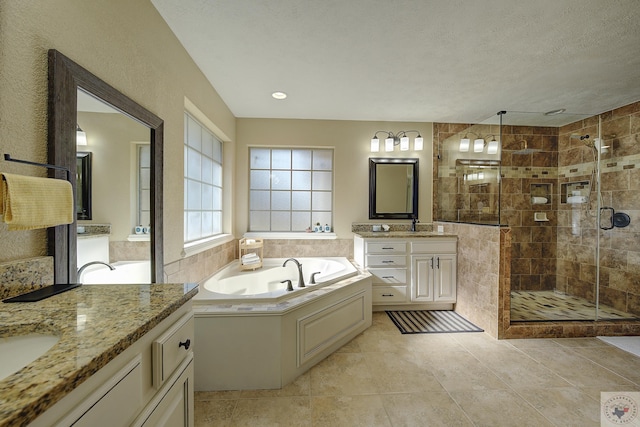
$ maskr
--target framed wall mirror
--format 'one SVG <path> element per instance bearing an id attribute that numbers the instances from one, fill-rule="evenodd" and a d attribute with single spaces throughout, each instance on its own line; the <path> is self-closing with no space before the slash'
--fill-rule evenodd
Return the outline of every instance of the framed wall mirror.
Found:
<path id="1" fill-rule="evenodd" d="M 76 207 L 76 216 L 77 220 L 88 220 L 92 219 L 92 205 L 91 201 L 92 187 L 91 164 L 92 156 L 92 152 L 77 152 L 76 155 L 77 162 L 76 163 L 76 190 L 75 195 L 76 199 L 75 203 Z"/>
<path id="2" fill-rule="evenodd" d="M 410 219 L 418 217 L 418 158 L 369 158 L 369 219 Z"/>
<path id="3" fill-rule="evenodd" d="M 158 117 L 84 68 L 56 50 L 50 50 L 48 54 L 49 91 L 48 100 L 48 159 L 49 163 L 69 168 L 74 194 L 77 188 L 77 163 L 76 142 L 78 91 L 83 92 L 103 102 L 128 117 L 148 128 L 149 142 L 151 151 L 150 174 L 150 252 L 151 283 L 163 282 L 163 244 L 162 240 L 163 218 L 162 214 L 163 194 L 163 120 Z M 54 256 L 55 283 L 73 283 L 77 281 L 77 222 L 66 226 L 51 227 L 48 231 L 49 254 Z M 55 172 L 59 178 L 64 178 L 61 172 Z M 92 194 L 92 200 L 98 195 Z"/>

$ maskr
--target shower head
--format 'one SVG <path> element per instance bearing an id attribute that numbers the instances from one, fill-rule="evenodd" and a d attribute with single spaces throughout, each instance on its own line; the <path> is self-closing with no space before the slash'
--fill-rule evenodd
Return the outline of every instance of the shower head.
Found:
<path id="1" fill-rule="evenodd" d="M 571 134 L 570 138 L 573 139 L 578 139 L 582 141 L 587 140 L 591 137 L 587 134 L 585 135 L 575 134 Z"/>
<path id="2" fill-rule="evenodd" d="M 526 140 L 523 140 L 524 144 L 523 149 L 519 150 L 513 152 L 512 155 L 525 155 L 533 153 L 541 152 L 542 150 L 541 149 L 533 148 L 528 148 L 528 144 Z"/>

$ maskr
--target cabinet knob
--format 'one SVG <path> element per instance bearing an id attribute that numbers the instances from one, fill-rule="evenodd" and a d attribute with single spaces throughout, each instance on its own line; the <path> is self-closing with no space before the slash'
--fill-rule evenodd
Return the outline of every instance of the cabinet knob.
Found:
<path id="1" fill-rule="evenodd" d="M 393 294 L 382 294 L 382 297 L 392 297 L 395 295 Z"/>
<path id="2" fill-rule="evenodd" d="M 179 347 L 184 347 L 186 351 L 187 350 L 190 348 L 191 343 L 190 339 L 188 339 L 184 342 L 179 342 Z"/>

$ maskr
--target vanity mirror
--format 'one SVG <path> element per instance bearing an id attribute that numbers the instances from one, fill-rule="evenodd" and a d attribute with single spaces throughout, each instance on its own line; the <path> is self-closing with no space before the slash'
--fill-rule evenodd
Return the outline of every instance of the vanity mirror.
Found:
<path id="1" fill-rule="evenodd" d="M 418 217 L 418 159 L 414 158 L 369 158 L 369 219 L 410 219 Z"/>
<path id="2" fill-rule="evenodd" d="M 77 152 L 76 158 L 77 160 L 76 169 L 76 189 L 75 196 L 76 214 L 77 220 L 88 220 L 92 219 L 92 202 L 91 204 L 92 187 L 91 164 L 92 156 L 92 152 Z"/>
<path id="3" fill-rule="evenodd" d="M 155 115 L 56 50 L 50 50 L 48 58 L 49 75 L 48 130 L 48 139 L 49 163 L 70 168 L 72 184 L 75 193 L 77 185 L 76 180 L 77 166 L 76 139 L 78 90 L 100 100 L 149 129 L 151 156 L 150 179 L 150 221 L 151 231 L 150 238 L 151 282 L 156 283 L 163 281 L 162 203 L 163 199 L 162 185 L 163 165 L 163 121 Z M 56 283 L 72 283 L 77 281 L 77 266 L 76 221 L 68 232 L 67 226 L 51 227 L 48 232 L 49 253 L 54 256 L 54 271 Z"/>

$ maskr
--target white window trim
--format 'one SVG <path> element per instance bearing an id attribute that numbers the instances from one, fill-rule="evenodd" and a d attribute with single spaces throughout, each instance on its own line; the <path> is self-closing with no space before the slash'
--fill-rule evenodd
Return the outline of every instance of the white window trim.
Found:
<path id="1" fill-rule="evenodd" d="M 182 257 L 188 257 L 213 248 L 229 242 L 234 240 L 234 236 L 231 234 L 217 234 L 219 235 L 212 236 L 208 238 L 186 244 L 184 246 L 182 253 Z"/>
<path id="2" fill-rule="evenodd" d="M 224 194 L 230 191 L 224 177 L 226 158 L 225 147 L 226 143 L 230 141 L 229 137 L 204 114 L 200 110 L 193 102 L 184 96 L 184 112 L 188 113 L 208 129 L 223 145 L 223 184 L 222 189 L 223 193 L 222 208 L 222 233 L 202 239 L 187 243 L 183 242 L 183 248 L 181 255 L 184 257 L 196 254 L 234 240 L 233 235 L 228 233 L 231 224 L 227 224 L 228 220 L 228 216 L 233 208 L 224 202 L 228 196 Z"/>

